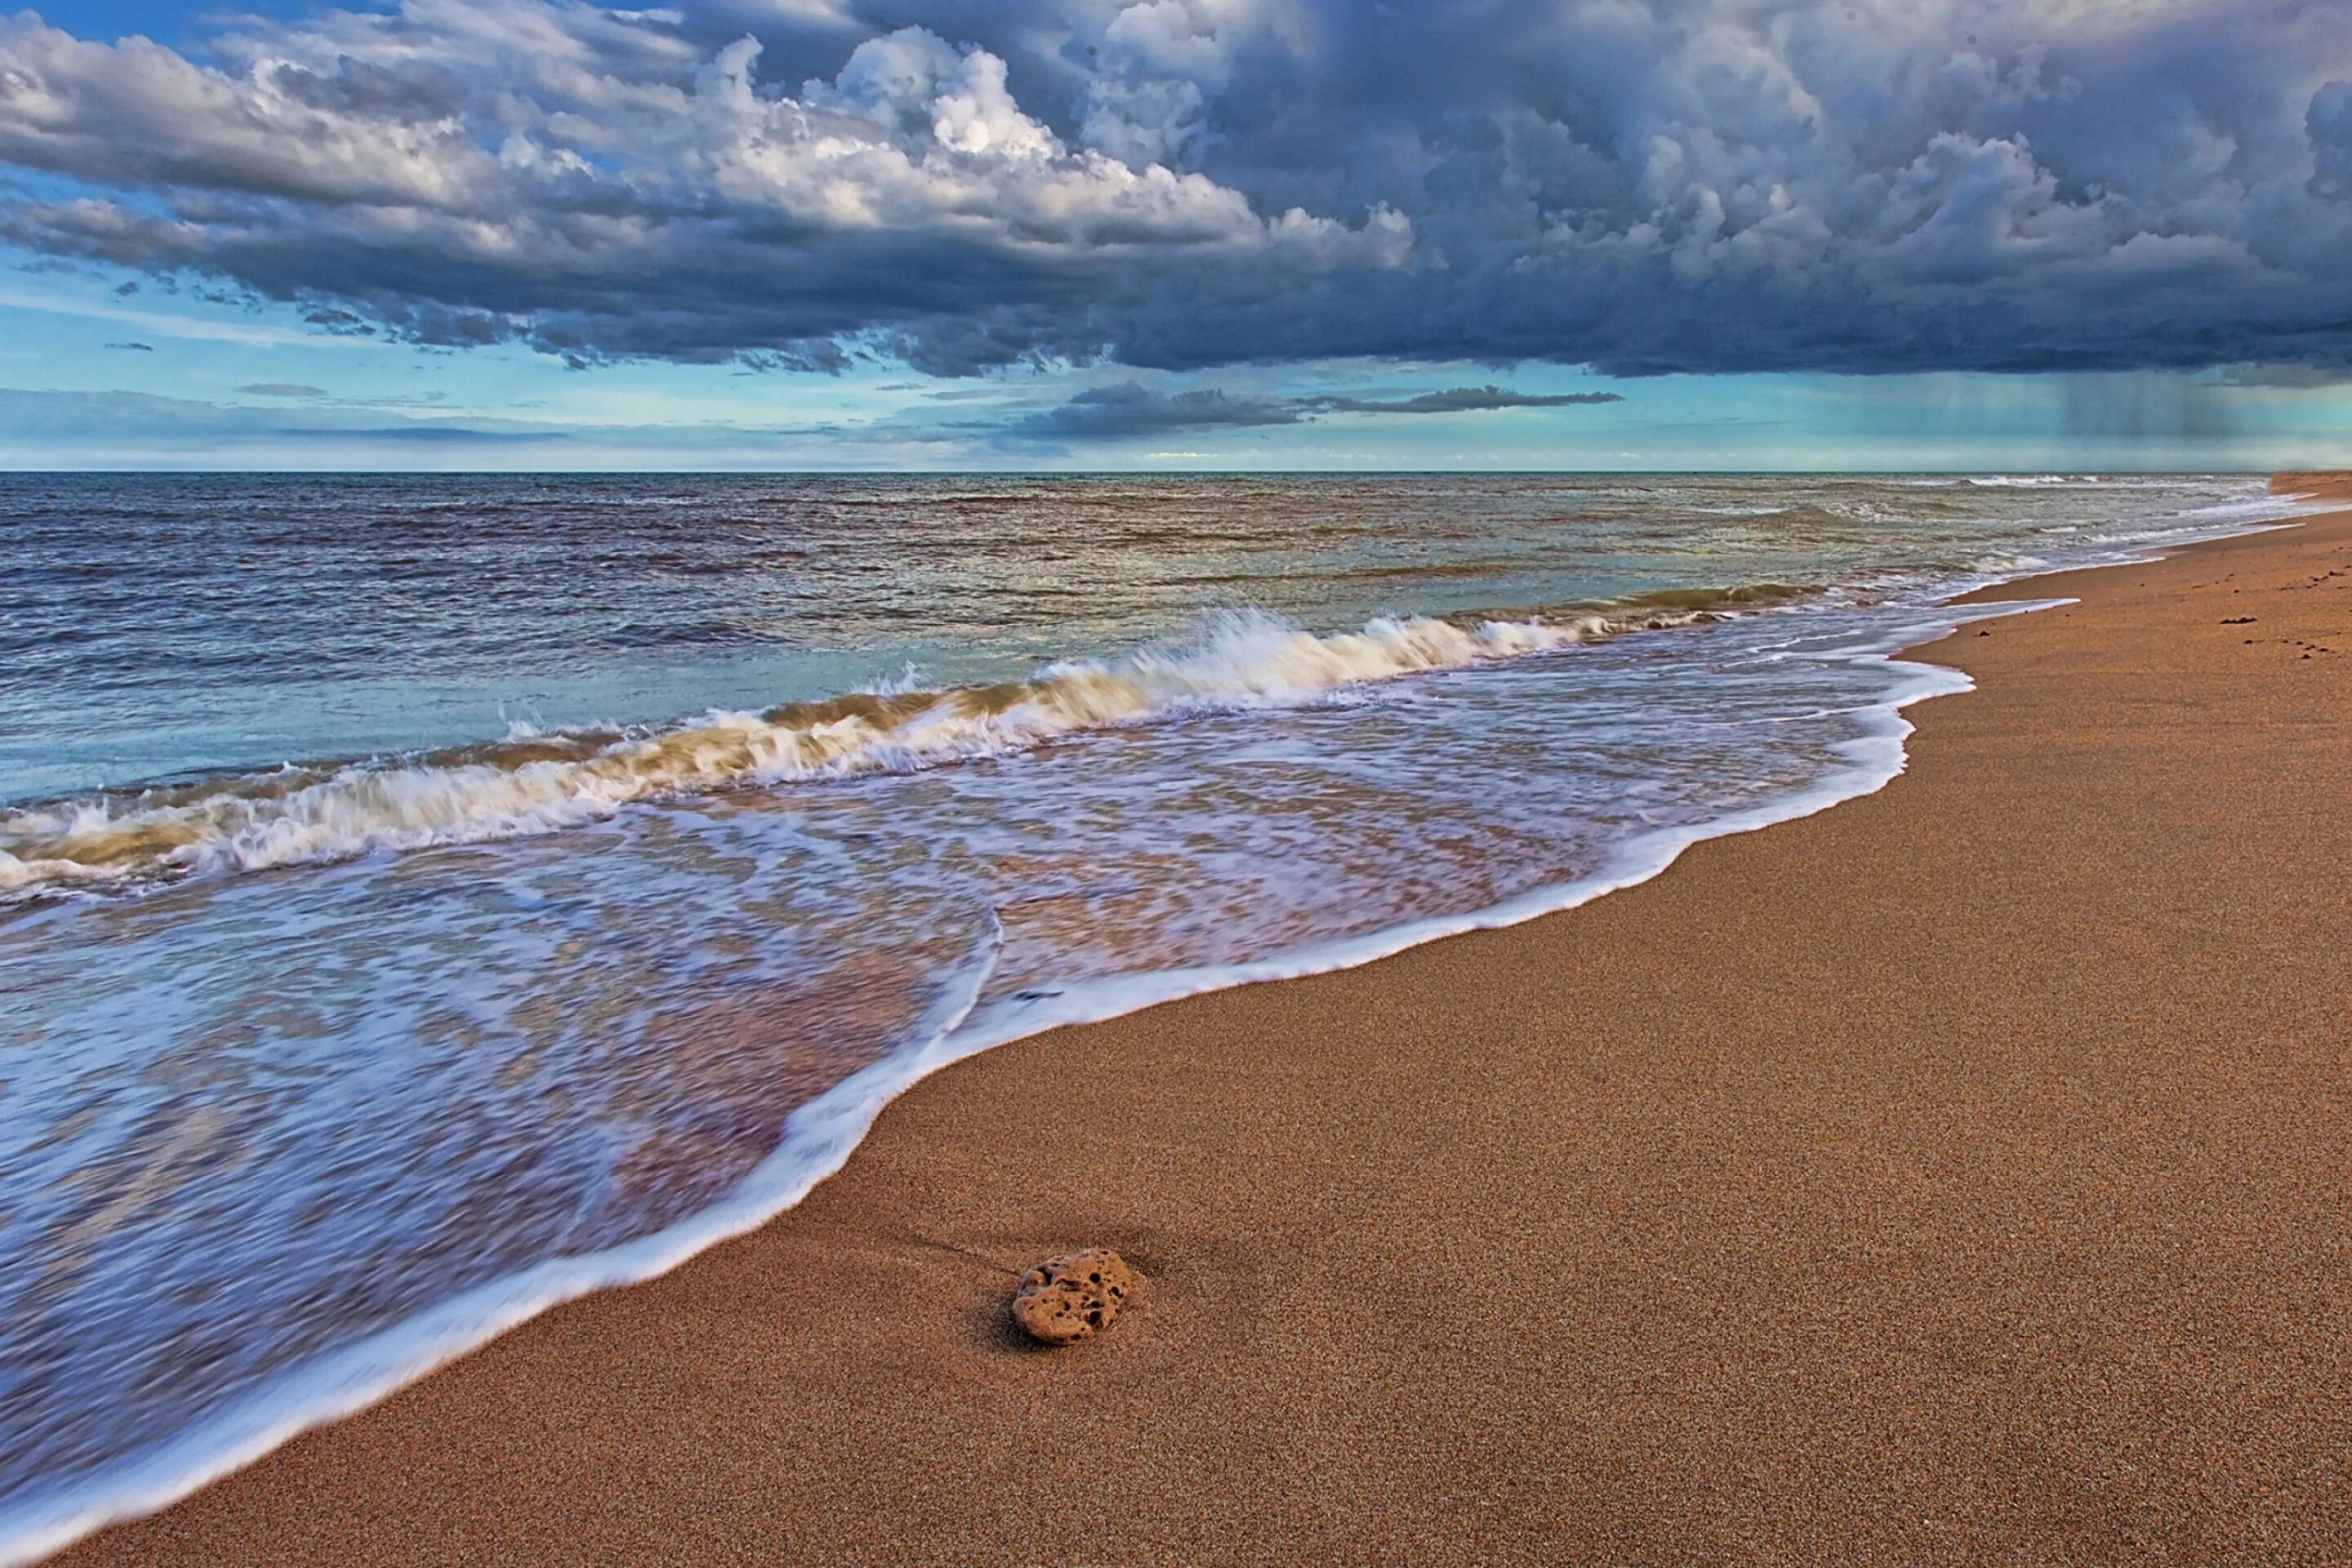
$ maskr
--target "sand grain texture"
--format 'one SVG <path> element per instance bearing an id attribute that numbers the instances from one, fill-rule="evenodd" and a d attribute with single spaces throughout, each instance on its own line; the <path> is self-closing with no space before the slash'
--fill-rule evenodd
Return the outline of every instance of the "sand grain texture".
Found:
<path id="1" fill-rule="evenodd" d="M 1010 1046 L 925 1082 L 891 1109 L 845 1170 L 790 1215 L 658 1281 L 566 1306 L 346 1424 L 311 1435 L 159 1517 L 105 1531 L 60 1561 L 96 1564 L 1019 1563 L 2347 1563 L 2352 1551 L 2352 523 L 2341 519 L 2011 592 L 2082 595 L 2081 606 L 1969 630 L 1926 655 L 1975 671 L 1984 689 L 1919 708 L 1912 772 L 1884 793 L 1802 822 L 1700 847 L 1657 881 L 1532 925 L 1434 944 L 1359 971 L 1219 994 Z M 1038 1257 L 1091 1243 L 1118 1247 L 1152 1283 L 1115 1332 L 1056 1352 L 1024 1349 L 1005 1323 L 1013 1274 Z M 1041 1163 L 1008 1128 L 1086 1128 Z"/>

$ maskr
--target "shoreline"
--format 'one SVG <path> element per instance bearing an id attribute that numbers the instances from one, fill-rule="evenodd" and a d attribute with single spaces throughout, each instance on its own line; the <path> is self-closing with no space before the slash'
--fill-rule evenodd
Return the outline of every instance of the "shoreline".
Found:
<path id="1" fill-rule="evenodd" d="M 1844 763 L 1803 787 L 1749 808 L 1633 837 L 1583 878 L 1541 886 L 1490 907 L 1421 919 L 1259 959 L 1208 968 L 1158 971 L 1072 986 L 1055 1006 L 981 1007 L 968 990 L 946 994 L 916 1031 L 923 1045 L 871 1065 L 793 1112 L 782 1143 L 725 1199 L 658 1230 L 601 1252 L 559 1258 L 477 1288 L 332 1353 L 240 1401 L 121 1475 L 47 1504 L 48 1519 L 13 1542 L 0 1538 L 0 1568 L 41 1561 L 99 1531 L 161 1510 L 262 1458 L 297 1436 L 352 1416 L 546 1312 L 595 1292 L 646 1283 L 785 1213 L 853 1155 L 876 1119 L 911 1085 L 981 1053 L 1052 1031 L 1087 1027 L 1217 992 L 1355 969 L 1429 943 L 1559 915 L 1660 876 L 1694 846 L 1801 819 L 1886 787 L 1906 766 L 1907 709 L 1936 697 L 1966 694 L 1974 685 L 1960 670 L 1906 657 L 1978 621 L 2035 613 L 2068 601 L 2004 598 L 1972 611 L 1963 600 L 2051 574 L 2041 570 L 1908 607 L 1909 618 L 1824 661 L 1877 666 L 1900 675 L 1900 683 L 1859 712 L 1871 721 L 1867 731 L 1833 747 Z M 2295 524 L 2292 518 L 2247 523 L 2223 539 Z"/>
<path id="2" fill-rule="evenodd" d="M 1681 862 L 1647 881 L 1567 914 L 1554 914 L 1483 935 L 1465 936 L 1409 950 L 1365 967 L 1327 971 L 1286 986 L 1229 988 L 1111 1021 L 1028 1037 L 966 1063 L 962 1072 L 920 1083 L 885 1115 L 856 1161 L 800 1205 L 751 1234 L 642 1285 L 569 1306 L 535 1321 L 342 1424 L 297 1439 L 277 1454 L 154 1519 L 114 1528 L 58 1561 L 171 1561 L 173 1551 L 237 1561 L 415 1561 L 446 1553 L 482 1556 L 502 1542 L 510 1552 L 529 1510 L 512 1494 L 494 1507 L 495 1477 L 457 1486 L 454 1492 L 481 1505 L 469 1514 L 472 1531 L 425 1538 L 335 1532 L 368 1517 L 383 1518 L 381 1504 L 387 1489 L 408 1489 L 394 1484 L 394 1471 L 415 1475 L 421 1451 L 415 1446 L 418 1421 L 451 1438 L 451 1424 L 468 1428 L 466 1445 L 478 1448 L 487 1440 L 512 1458 L 512 1424 L 520 1417 L 496 1386 L 499 1380 L 520 1377 L 571 1412 L 618 1422 L 614 1436 L 630 1426 L 627 1412 L 614 1408 L 614 1392 L 577 1368 L 553 1370 L 583 1347 L 625 1354 L 625 1363 L 648 1380 L 639 1387 L 676 1418 L 691 1426 L 698 1407 L 690 1396 L 678 1407 L 681 1388 L 690 1393 L 709 1386 L 709 1365 L 698 1365 L 690 1350 L 680 1363 L 668 1363 L 636 1337 L 677 1316 L 716 1312 L 720 1322 L 735 1316 L 718 1308 L 709 1292 L 716 1279 L 741 1281 L 748 1252 L 796 1258 L 805 1272 L 793 1279 L 766 1279 L 767 1291 L 786 1310 L 758 1336 L 792 1363 L 797 1390 L 816 1394 L 830 1375 L 834 1403 L 864 1405 L 864 1394 L 844 1392 L 861 1370 L 877 1368 L 844 1339 L 868 1351 L 919 1341 L 933 1362 L 946 1366 L 951 1380 L 995 1389 L 1014 1415 L 1034 1415 L 1034 1379 L 1058 1385 L 1088 1375 L 1062 1367 L 1122 1369 L 1131 1380 L 1139 1364 L 1148 1371 L 1155 1354 L 1148 1346 L 1188 1309 L 1217 1299 L 1216 1282 L 1202 1276 L 1202 1259 L 1158 1226 L 1117 1217 L 1085 1217 L 1089 1209 L 1115 1215 L 1119 1207 L 1097 1194 L 1121 1190 L 1121 1171 L 1099 1163 L 1111 1151 L 1082 1151 L 1088 1178 L 1054 1172 L 1061 1179 L 1043 1184 L 1066 1218 L 1051 1224 L 1038 1212 L 1044 1193 L 1024 1194 L 1017 1153 L 991 1145 L 987 1117 L 1002 1117 L 993 1126 L 1031 1126 L 1074 1121 L 1073 1134 L 1083 1146 L 1099 1121 L 1142 1132 L 1158 1102 L 1137 1089 L 1175 1089 L 1167 1078 L 1171 1041 L 1180 1041 L 1181 1057 L 1214 1058 L 1228 1067 L 1233 1061 L 1232 1028 L 1264 1030 L 1268 1017 L 1288 1019 L 1295 1033 L 1301 1019 L 1318 1024 L 1307 1061 L 1352 1060 L 1376 1070 L 1403 1063 L 1364 1064 L 1360 1047 L 1328 1033 L 1342 1016 L 1404 1014 L 1415 1035 L 1445 1060 L 1444 1047 L 1431 1031 L 1438 1022 L 1412 989 L 1418 984 L 1460 988 L 1461 971 L 1491 969 L 1497 948 L 1557 957 L 1556 949 L 1577 946 L 1580 923 L 1593 924 L 1597 911 L 1623 910 L 1623 902 L 1671 883 L 1686 890 L 1693 879 L 1720 878 L 1722 860 L 1751 861 L 1760 851 L 1736 852 L 1727 846 L 1783 845 L 1799 830 L 1847 816 L 1868 801 L 1883 802 L 1898 793 L 1846 797 L 1846 812 L 1804 815 L 1791 824 L 1695 846 Z M 990 1326 L 985 1289 L 975 1298 L 971 1252 L 985 1252 L 1007 1270 L 1031 1260 L 1024 1248 L 1040 1254 L 1066 1243 L 1107 1240 L 1128 1247 L 1152 1274 L 1165 1273 L 1167 1300 L 1150 1303 L 1131 1331 L 1048 1366 L 1006 1347 Z M 881 1249 L 870 1261 L 894 1278 L 901 1273 L 929 1280 L 908 1297 L 915 1305 L 895 1339 L 857 1301 L 835 1301 L 825 1308 L 822 1260 L 806 1247 L 810 1238 L 845 1229 Z M 787 1443 L 768 1458 L 793 1471 L 798 1530 L 815 1530 L 809 1521 L 834 1517 L 840 1498 L 858 1492 L 858 1484 L 846 1477 L 830 1489 L 815 1480 L 815 1472 L 840 1468 L 849 1451 L 819 1442 L 814 1447 Z M 575 1561 L 630 1550 L 633 1537 L 597 1535 L 593 1541 L 578 1535 L 604 1517 L 604 1504 L 551 1505 L 559 1518 L 530 1520 L 531 1549 L 547 1552 L 546 1561 Z M 2307 546 L 2325 537 L 2322 552 L 2340 549 L 2346 521 L 2341 514 L 2313 520 L 2305 529 L 2257 534 L 2188 548 L 2165 561 L 2141 566 L 2125 565 L 2061 575 L 2091 580 L 2139 572 L 2163 574 L 2210 558 L 2210 553 L 2290 539 Z M 932 1227 L 896 1224 L 908 1216 L 907 1194 L 886 1189 L 893 1173 L 939 1200 L 976 1182 L 996 1205 L 945 1228 L 947 1238 L 914 1245 L 893 1237 Z M 1194 1152 L 1202 1138 L 1215 1143 L 1219 1125 L 1256 1121 L 1264 1107 L 1236 1102 L 1234 1095 L 1193 1095 L 1188 1104 L 1200 1114 Z M 667 1541 L 656 1555 L 694 1556 L 688 1537 L 677 1532 L 700 1528 L 691 1510 L 674 1517 L 676 1500 L 641 1521 L 653 1534 L 635 1542 L 650 1551 L 656 1539 Z M 335 1518 L 313 1517 L 289 1497 L 310 1495 L 326 1477 L 355 1468 L 374 1479 L 349 1484 L 355 1490 Z M 1051 1059 L 1074 1048 L 1111 1058 L 1116 1070 L 1098 1081 L 1057 1087 Z M 978 1561 L 1011 1560 L 987 1555 L 989 1542 L 1003 1547 L 1035 1538 L 1008 1527 L 1003 1534 L 967 1540 L 982 1520 L 946 1518 L 940 1541 L 961 1541 Z M 1186 1190 L 1204 1174 L 1213 1182 L 1231 1174 L 1220 1167 L 1162 1173 L 1184 1178 L 1160 1189 L 1162 1203 L 1217 1207 L 1215 1202 Z M 1328 1113 L 1330 1086 L 1276 1071 L 1276 1086 L 1309 1110 Z M 736 1544 L 794 1541 L 824 1561 L 863 1561 L 854 1551 L 818 1546 L 819 1534 L 727 1537 Z M 1493 975 L 1467 1011 L 1481 1017 L 1510 1013 L 1513 986 Z M 926 1161 L 918 1146 L 941 1133 L 935 1125 L 917 1134 L 905 1129 L 919 1121 L 938 1121 L 952 1133 L 933 1165 L 961 1175 L 940 1187 L 941 1170 L 919 1171 Z M 727 1495 L 726 1501 L 771 1522 L 782 1519 L 770 1489 Z M 1554 1064 L 1568 1042 L 1536 1028 L 1515 1054 Z M 1419 1256 L 1426 1261 L 1432 1238 L 1408 1227 L 1385 1237 L 1396 1256 Z M 966 1515 L 978 1515 L 1006 1500 L 998 1488 L 962 1490 Z M 1339 1016 L 1327 1010 L 1329 997 L 1307 995 L 1308 989 L 1363 994 Z M 2005 651 L 2012 626 L 2030 629 L 2072 612 L 2005 621 L 1998 627 Z M 740 1355 L 725 1346 L 708 1348 L 705 1358 L 748 1374 Z M 1284 1150 L 1294 1163 L 1324 1164 L 1328 1150 L 1307 1147 Z M 1364 1542 L 1343 1531 L 1331 1538 L 1329 1551 L 1362 1553 Z M 1339 1522 L 1368 1530 L 1381 1523 L 1376 1505 Z M 2061 579 L 2041 577 L 2003 584 L 1988 593 L 2004 599 L 2026 583 L 2047 585 Z M 1265 1555 L 1230 1544 L 1198 1550 L 1213 1557 L 1227 1552 L 1246 1559 Z M 977 1302 L 945 1316 L 936 1311 L 945 1294 Z M 1116 1499 L 1120 1483 L 1109 1474 L 1099 1479 L 1100 1499 Z M 856 1423 L 875 1415 L 861 1409 L 829 1409 L 832 1415 Z M 1418 1099 L 1444 1102 L 1444 1083 L 1423 1084 Z M 527 1468 L 543 1474 L 561 1456 L 540 1454 Z M 1913 741 L 1932 743 L 1946 710 Z M 1224 1239 L 1247 1250 L 1251 1226 Z M 1353 1363 L 1353 1369 L 1391 1365 L 1380 1356 Z M 1026 1091 L 1007 1083 L 1016 1074 L 1033 1075 Z M 1044 1060 L 1016 1068 L 1007 1058 L 1036 1056 Z M 1192 1497 L 1194 1506 L 1224 1501 L 1205 1492 Z M 877 1231 L 877 1216 L 893 1215 L 896 1228 Z M 1459 1217 L 1473 1225 L 1487 1212 L 1473 1207 Z M 903 1369 L 904 1355 L 883 1356 L 880 1363 Z M 1313 1267 L 1313 1248 L 1298 1253 L 1302 1268 Z M 1155 1538 L 1146 1556 L 1174 1547 Z M 1130 1215 L 1153 1209 L 1151 1202 L 1129 1205 Z M 1262 1368 L 1279 1384 L 1284 1367 Z M 1527 1105 L 1527 1096 L 1505 1097 L 1509 1106 Z M 1450 1065 L 1471 1072 L 1476 1065 L 1457 1059 Z M 1524 1372 L 1504 1356 L 1500 1370 Z M 822 1331 L 790 1331 L 814 1321 Z M 1484 1389 L 1477 1376 L 1465 1379 L 1468 1388 Z M 557 1538 L 568 1531 L 573 1539 L 567 1550 Z M 940 1455 L 916 1455 L 935 1468 Z M 1120 1226 L 1141 1238 L 1121 1241 Z M 1534 1541 L 1515 1540 L 1518 1550 L 1532 1549 Z M 1465 955 L 1465 949 L 1483 944 L 1486 952 Z M 919 1551 L 898 1560 L 928 1560 Z M 813 1300 L 821 1305 L 813 1318 L 807 1309 Z M 1087 1114 L 1073 1117 L 1075 1100 Z M 1680 934 L 1669 923 L 1665 941 Z M 1139 1408 L 1138 1420 L 1148 1420 L 1150 1411 Z M 1010 1223 L 1016 1215 L 1027 1215 L 1024 1224 Z M 710 1432 L 723 1445 L 724 1431 Z"/>

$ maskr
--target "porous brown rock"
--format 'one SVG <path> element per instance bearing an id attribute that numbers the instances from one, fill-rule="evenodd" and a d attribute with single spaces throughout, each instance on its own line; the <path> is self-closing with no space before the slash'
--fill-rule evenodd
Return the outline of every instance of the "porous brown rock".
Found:
<path id="1" fill-rule="evenodd" d="M 1046 1345 L 1061 1345 L 1089 1337 L 1107 1327 L 1136 1293 L 1141 1279 L 1117 1251 L 1107 1248 L 1091 1248 L 1049 1259 L 1029 1269 L 1021 1279 L 1011 1306 L 1014 1323 L 1029 1337 Z"/>

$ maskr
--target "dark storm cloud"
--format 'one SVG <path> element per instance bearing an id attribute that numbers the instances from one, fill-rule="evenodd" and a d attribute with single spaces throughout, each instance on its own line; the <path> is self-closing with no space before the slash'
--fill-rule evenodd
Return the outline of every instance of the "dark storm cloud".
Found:
<path id="1" fill-rule="evenodd" d="M 1286 398 L 1233 395 L 1213 387 L 1162 393 L 1131 382 L 1081 392 L 1061 405 L 1024 417 L 1007 428 L 1015 437 L 1093 439 L 1127 437 L 1204 429 L 1294 426 L 1330 413 L 1366 416 L 1454 414 L 1522 408 L 1552 408 L 1619 403 L 1623 397 L 1614 393 L 1521 394 L 1492 385 L 1450 388 L 1402 398 L 1375 399 L 1328 395 Z"/>
<path id="2" fill-rule="evenodd" d="M 131 341 L 110 342 L 104 345 L 108 349 L 113 351 L 149 353 L 154 352 L 152 345 L 141 342 Z"/>
<path id="3" fill-rule="evenodd" d="M 1557 395 L 1522 394 L 1491 385 L 1450 388 L 1398 399 L 1368 399 L 1341 396 L 1321 396 L 1304 401 L 1318 411 L 1369 415 L 1435 415 L 1513 409 L 1552 408 L 1609 405 L 1625 401 L 1621 394 L 1592 392 Z"/>
<path id="4" fill-rule="evenodd" d="M 1303 416 L 1294 405 L 1275 399 L 1231 395 L 1219 389 L 1198 389 L 1161 395 L 1134 382 L 1082 392 L 1059 406 L 1023 418 L 1011 427 L 1013 434 L 1024 437 L 1092 438 L 1133 437 L 1183 430 L 1289 426 L 1300 423 Z"/>
<path id="5" fill-rule="evenodd" d="M 604 9 L 575 0 L 404 0 L 397 9 L 225 23 L 198 62 L 148 42 L 83 39 L 26 14 L 0 23 L 0 160 L 49 175 L 39 194 L 0 195 L 0 237 L 48 255 L 201 279 L 299 305 L 320 329 L 458 346 L 517 341 L 582 364 L 635 356 L 824 372 L 876 357 L 948 375 L 1023 362 L 1100 359 L 1172 370 L 1350 355 L 1591 363 L 1618 374 L 1765 370 L 2116 369 L 2352 362 L 2352 0 L 1455 0 L 1400 6 L 1362 0 L 730 0 L 672 11 Z"/>

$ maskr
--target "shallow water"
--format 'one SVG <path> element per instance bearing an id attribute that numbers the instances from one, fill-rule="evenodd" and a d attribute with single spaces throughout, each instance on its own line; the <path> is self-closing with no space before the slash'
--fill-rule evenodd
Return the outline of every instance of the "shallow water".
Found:
<path id="1" fill-rule="evenodd" d="M 992 1040 L 1254 974 L 1311 970 L 1649 873 L 1684 842 L 1875 787 L 1900 762 L 1893 704 L 1940 683 L 1885 654 L 1952 622 L 1943 599 L 1981 583 L 2247 527 L 2284 511 L 2252 479 L 0 479 L 0 1559 L 163 1496 L 569 1293 L 651 1271 L 789 1201 L 839 1160 L 882 1098 L 928 1066 Z"/>

